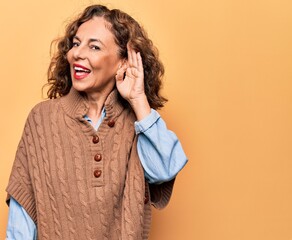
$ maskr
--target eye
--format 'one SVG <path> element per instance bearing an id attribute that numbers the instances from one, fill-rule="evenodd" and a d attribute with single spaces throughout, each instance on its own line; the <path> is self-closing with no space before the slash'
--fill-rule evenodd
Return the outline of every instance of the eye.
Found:
<path id="1" fill-rule="evenodd" d="M 78 42 L 73 42 L 72 45 L 72 47 L 77 47 L 81 44 Z"/>
<path id="2" fill-rule="evenodd" d="M 96 45 L 92 45 L 89 47 L 93 50 L 100 50 L 100 47 Z"/>

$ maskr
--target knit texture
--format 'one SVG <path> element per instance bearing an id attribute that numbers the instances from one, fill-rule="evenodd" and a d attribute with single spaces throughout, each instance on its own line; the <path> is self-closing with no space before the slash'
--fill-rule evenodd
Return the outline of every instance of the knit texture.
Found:
<path id="1" fill-rule="evenodd" d="M 137 137 L 134 130 L 135 116 L 131 110 L 123 107 L 118 100 L 118 94 L 115 89 L 108 97 L 105 103 L 106 115 L 97 132 L 83 117 L 88 112 L 88 104 L 85 98 L 78 92 L 72 88 L 69 94 L 61 98 L 45 101 L 34 107 L 28 116 L 16 155 L 7 189 L 8 195 L 7 201 L 11 196 L 22 205 L 37 225 L 38 239 L 57 239 L 68 240 L 76 239 L 80 240 L 103 239 L 113 240 L 117 239 L 130 240 L 148 239 L 151 217 L 151 203 L 158 208 L 162 208 L 166 206 L 171 196 L 174 180 L 163 184 L 150 186 L 145 180 L 143 170 L 137 152 Z"/>

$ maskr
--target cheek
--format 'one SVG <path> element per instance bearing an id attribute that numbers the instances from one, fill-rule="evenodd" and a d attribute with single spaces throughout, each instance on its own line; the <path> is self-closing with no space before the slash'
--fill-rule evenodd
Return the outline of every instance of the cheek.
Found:
<path id="1" fill-rule="evenodd" d="M 114 58 L 111 56 L 102 56 L 104 57 L 92 58 L 90 59 L 90 63 L 93 68 L 96 69 L 101 70 L 101 69 L 106 72 L 110 72 L 114 71 L 114 70 L 118 64 L 118 59 Z"/>
<path id="2" fill-rule="evenodd" d="M 73 58 L 73 56 L 72 49 L 68 51 L 66 55 L 66 58 L 69 63 L 71 63 Z"/>
<path id="3" fill-rule="evenodd" d="M 120 58 L 118 58 L 118 57 L 114 55 L 115 56 L 111 55 L 113 56 L 109 56 L 106 61 L 109 66 L 111 66 L 111 69 L 114 70 L 116 69 L 120 62 Z"/>

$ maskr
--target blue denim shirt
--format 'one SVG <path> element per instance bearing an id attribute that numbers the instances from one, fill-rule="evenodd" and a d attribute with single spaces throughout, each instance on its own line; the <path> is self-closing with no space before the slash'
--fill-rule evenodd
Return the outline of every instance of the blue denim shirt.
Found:
<path id="1" fill-rule="evenodd" d="M 187 158 L 177 137 L 172 131 L 168 130 L 165 123 L 157 111 L 151 108 L 151 113 L 142 120 L 138 122 L 135 122 L 135 130 L 138 135 L 138 141 L 137 145 L 139 157 L 144 170 L 145 176 L 148 182 L 158 184 L 173 179 L 184 166 L 187 162 Z M 35 224 L 27 213 L 15 199 L 11 198 L 9 211 L 6 240 L 16 240 L 20 239 L 35 240 L 37 232 Z M 103 119 L 106 115 L 105 109 L 103 109 L 101 117 L 94 127 L 97 130 Z M 87 116 L 84 118 L 92 124 L 91 119 Z"/>

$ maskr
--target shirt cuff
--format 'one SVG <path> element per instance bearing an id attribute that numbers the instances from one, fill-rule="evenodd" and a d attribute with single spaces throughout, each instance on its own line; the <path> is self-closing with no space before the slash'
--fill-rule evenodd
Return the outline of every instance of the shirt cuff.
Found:
<path id="1" fill-rule="evenodd" d="M 143 119 L 140 121 L 135 121 L 134 126 L 135 124 L 135 130 L 136 134 L 142 133 L 144 132 L 152 126 L 160 117 L 160 115 L 156 110 L 152 109 L 151 108 L 151 113 Z"/>

